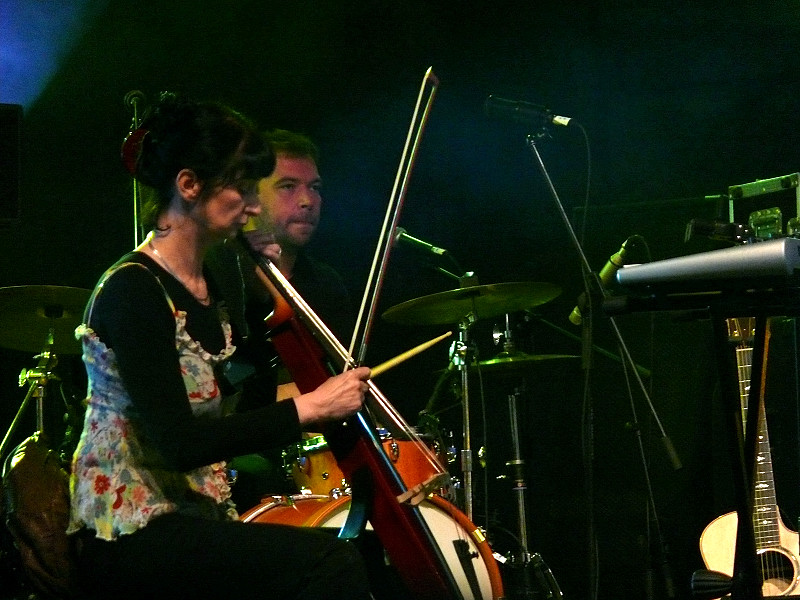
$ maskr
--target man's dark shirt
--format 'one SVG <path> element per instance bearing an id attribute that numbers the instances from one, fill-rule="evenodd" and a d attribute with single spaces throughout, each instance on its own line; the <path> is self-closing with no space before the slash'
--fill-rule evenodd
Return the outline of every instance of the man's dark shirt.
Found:
<path id="1" fill-rule="evenodd" d="M 211 250 L 206 257 L 206 266 L 225 299 L 237 346 L 232 368 L 243 364 L 252 366 L 258 374 L 262 374 L 248 385 L 263 385 L 267 380 L 266 371 L 281 384 L 287 377 L 279 371 L 280 360 L 268 339 L 269 333 L 264 320 L 273 310 L 273 300 L 257 275 L 255 263 L 238 242 L 231 240 Z M 329 265 L 312 257 L 308 253 L 302 252 L 297 257 L 290 283 L 321 320 L 343 344 L 347 346 L 354 325 L 352 303 L 347 289 L 340 275 Z M 239 377 L 232 373 L 231 379 L 235 382 Z"/>

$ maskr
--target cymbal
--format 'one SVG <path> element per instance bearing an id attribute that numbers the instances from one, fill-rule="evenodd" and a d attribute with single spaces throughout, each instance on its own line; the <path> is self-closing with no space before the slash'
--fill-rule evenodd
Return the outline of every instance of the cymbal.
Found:
<path id="1" fill-rule="evenodd" d="M 10 349 L 37 353 L 41 351 L 47 342 L 50 330 L 53 330 L 53 351 L 57 354 L 80 354 L 82 345 L 74 338 L 74 330 L 81 323 L 85 307 L 91 294 L 90 290 L 79 288 L 39 285 L 0 287 L 0 346 Z"/>
<path id="2" fill-rule="evenodd" d="M 448 324 L 460 323 L 471 314 L 476 319 L 489 318 L 534 307 L 550 301 L 561 293 L 561 288 L 555 284 L 535 282 L 511 282 L 468 287 L 438 293 L 414 299 L 395 305 L 383 313 L 383 318 L 390 322 L 423 325 Z"/>
<path id="3" fill-rule="evenodd" d="M 570 359 L 575 359 L 580 357 L 576 355 L 548 354 L 533 355 L 521 352 L 508 353 L 502 351 L 496 358 L 478 362 L 473 366 L 485 371 L 494 372 L 502 372 L 527 368 L 543 361 Z"/>

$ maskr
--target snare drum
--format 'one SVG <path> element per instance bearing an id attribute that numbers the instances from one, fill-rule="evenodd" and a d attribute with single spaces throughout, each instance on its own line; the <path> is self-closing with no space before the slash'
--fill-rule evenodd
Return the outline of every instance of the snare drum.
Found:
<path id="1" fill-rule="evenodd" d="M 498 566 L 487 541 L 480 530 L 460 511 L 442 498 L 431 496 L 418 506 L 460 589 L 463 598 L 477 600 L 496 600 L 503 597 L 503 586 Z M 289 497 L 276 496 L 264 498 L 261 504 L 244 513 L 241 518 L 243 522 L 280 524 L 309 527 L 332 527 L 339 528 L 344 524 L 349 510 L 350 500 L 348 496 L 334 499 L 326 495 L 296 495 Z M 469 571 L 473 571 L 477 581 L 465 569 L 456 551 L 456 542 L 466 542 L 468 549 L 461 555 L 469 558 Z M 479 588 L 478 595 L 473 590 L 474 584 Z"/>

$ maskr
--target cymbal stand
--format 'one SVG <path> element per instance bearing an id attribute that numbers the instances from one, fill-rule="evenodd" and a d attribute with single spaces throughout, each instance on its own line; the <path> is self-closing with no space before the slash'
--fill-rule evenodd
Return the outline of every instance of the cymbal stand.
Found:
<path id="1" fill-rule="evenodd" d="M 36 397 L 36 430 L 44 433 L 44 401 L 46 394 L 46 386 L 49 381 L 56 378 L 53 372 L 57 364 L 57 356 L 52 352 L 53 345 L 54 329 L 51 328 L 45 345 L 41 353 L 34 357 L 39 359 L 37 366 L 29 370 L 22 369 L 19 379 L 20 387 L 29 382 L 29 387 L 25 397 L 0 445 L 0 461 L 4 458 L 7 448 L 18 425 L 31 399 Z"/>
<path id="2" fill-rule="evenodd" d="M 516 497 L 517 519 L 517 541 L 520 549 L 511 558 L 510 566 L 518 571 L 520 578 L 519 583 L 510 590 L 509 597 L 522 599 L 545 598 L 549 600 L 562 599 L 563 595 L 552 573 L 539 553 L 531 553 L 528 546 L 527 510 L 526 492 L 528 488 L 525 475 L 526 463 L 522 454 L 520 434 L 518 402 L 526 387 L 524 377 L 522 385 L 514 387 L 513 391 L 507 395 L 512 447 L 512 457 L 505 464 L 513 481 L 513 491 Z M 506 313 L 503 333 L 496 329 L 493 334 L 495 345 L 502 343 L 503 353 L 513 354 L 516 348 L 512 331 L 510 315 Z M 541 591 L 546 595 L 535 594 L 530 569 L 533 568 Z"/>
<path id="3" fill-rule="evenodd" d="M 525 461 L 522 457 L 520 446 L 517 406 L 517 400 L 522 391 L 517 387 L 508 397 L 509 414 L 512 445 L 512 458 L 505 463 L 511 473 L 514 484 L 512 488 L 517 500 L 517 507 L 519 554 L 516 561 L 524 568 L 530 563 L 530 557 L 528 543 L 525 494 L 527 487 L 525 476 Z"/>
<path id="4" fill-rule="evenodd" d="M 510 597 L 525 599 L 540 597 L 548 599 L 563 599 L 563 594 L 551 571 L 539 553 L 530 553 L 528 543 L 528 537 L 526 513 L 526 495 L 527 485 L 525 477 L 525 461 L 522 457 L 520 443 L 517 401 L 522 392 L 522 388 L 516 387 L 508 396 L 511 435 L 512 441 L 512 459 L 506 462 L 514 482 L 513 490 L 517 500 L 518 534 L 519 550 L 518 555 L 513 557 L 512 566 L 519 569 L 521 574 L 521 582 L 518 588 L 511 593 Z M 536 596 L 530 576 L 530 568 L 533 568 L 544 596 Z"/>
<path id="5" fill-rule="evenodd" d="M 460 371 L 461 381 L 462 422 L 463 432 L 461 459 L 461 468 L 463 475 L 464 503 L 464 513 L 471 522 L 473 515 L 473 482 L 472 475 L 473 465 L 471 443 L 470 416 L 469 387 L 469 367 L 473 354 L 469 341 L 469 329 L 474 321 L 474 315 L 468 314 L 459 324 L 458 340 L 454 344 L 454 348 L 452 360 Z"/>

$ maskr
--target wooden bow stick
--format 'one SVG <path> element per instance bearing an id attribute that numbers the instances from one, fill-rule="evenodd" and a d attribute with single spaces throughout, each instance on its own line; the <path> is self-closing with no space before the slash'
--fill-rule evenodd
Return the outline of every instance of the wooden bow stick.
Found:
<path id="1" fill-rule="evenodd" d="M 376 366 L 371 368 L 371 378 L 373 378 L 388 370 L 432 346 L 442 340 L 450 336 L 453 332 L 448 332 L 433 339 L 423 343 L 384 362 Z"/>

